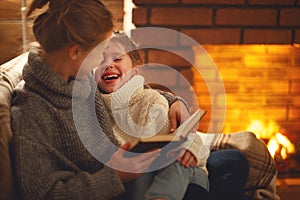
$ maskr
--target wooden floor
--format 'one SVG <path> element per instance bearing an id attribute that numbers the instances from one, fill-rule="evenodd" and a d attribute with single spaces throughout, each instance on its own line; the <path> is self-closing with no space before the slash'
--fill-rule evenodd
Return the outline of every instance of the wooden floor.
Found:
<path id="1" fill-rule="evenodd" d="M 281 178 L 277 180 L 277 189 L 278 193 L 281 198 L 281 200 L 299 200 L 300 198 L 300 178 Z"/>

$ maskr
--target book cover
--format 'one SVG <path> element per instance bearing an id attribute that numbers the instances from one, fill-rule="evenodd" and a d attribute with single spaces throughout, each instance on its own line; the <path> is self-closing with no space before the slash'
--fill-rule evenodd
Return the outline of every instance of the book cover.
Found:
<path id="1" fill-rule="evenodd" d="M 156 135 L 151 137 L 145 138 L 140 138 L 132 142 L 131 145 L 130 152 L 139 153 L 146 152 L 156 148 L 160 148 L 167 147 L 168 150 L 178 147 L 181 143 L 187 140 L 187 136 L 198 123 L 202 117 L 205 113 L 205 111 L 199 109 L 194 113 L 186 120 L 172 133 L 164 135 Z"/>

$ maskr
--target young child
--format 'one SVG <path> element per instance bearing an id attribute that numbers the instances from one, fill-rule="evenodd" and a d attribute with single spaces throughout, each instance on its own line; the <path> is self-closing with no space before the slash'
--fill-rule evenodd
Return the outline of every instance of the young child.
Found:
<path id="1" fill-rule="evenodd" d="M 143 61 L 135 43 L 123 33 L 116 33 L 110 40 L 109 46 L 104 52 L 104 60 L 95 71 L 95 77 L 107 108 L 108 108 L 113 125 L 113 132 L 120 145 L 128 141 L 132 141 L 137 138 L 142 137 L 148 137 L 157 134 L 168 134 L 170 130 L 168 118 L 168 110 L 169 108 L 167 100 L 155 90 L 144 87 L 144 79 L 140 74 L 140 68 L 136 65 L 141 65 Z M 156 171 L 155 176 L 151 184 L 146 190 L 145 199 L 181 199 L 183 198 L 189 183 L 196 184 L 209 191 L 209 184 L 206 166 L 206 162 L 209 155 L 209 149 L 203 145 L 201 138 L 192 133 L 189 134 L 193 137 L 188 137 L 188 141 L 183 144 L 180 151 L 179 156 L 176 161 L 165 167 Z M 135 133 L 139 133 L 139 135 L 131 135 Z M 142 199 L 139 195 L 136 199 Z"/>

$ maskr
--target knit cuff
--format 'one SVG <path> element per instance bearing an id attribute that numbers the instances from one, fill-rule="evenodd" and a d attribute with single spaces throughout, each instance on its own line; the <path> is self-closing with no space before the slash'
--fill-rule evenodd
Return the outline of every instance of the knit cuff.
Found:
<path id="1" fill-rule="evenodd" d="M 169 107 L 176 101 L 178 100 L 177 97 L 172 94 L 173 93 L 163 91 L 158 89 L 155 90 L 157 91 L 163 96 L 167 99 Z"/>
<path id="2" fill-rule="evenodd" d="M 187 102 L 182 98 L 178 96 L 176 96 L 169 92 L 164 91 L 157 89 L 156 90 L 167 99 L 169 106 L 170 107 L 175 101 L 179 101 L 183 103 L 183 104 L 186 108 L 189 114 L 191 114 L 190 111 L 190 109 Z"/>
<path id="3" fill-rule="evenodd" d="M 189 114 L 191 114 L 190 109 L 187 102 L 182 98 L 180 96 L 176 96 L 176 100 L 177 100 L 181 102 L 182 102 Z"/>

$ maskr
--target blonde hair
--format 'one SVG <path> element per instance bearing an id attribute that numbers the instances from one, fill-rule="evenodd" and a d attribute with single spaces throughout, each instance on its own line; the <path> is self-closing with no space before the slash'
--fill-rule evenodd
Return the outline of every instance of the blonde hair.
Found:
<path id="1" fill-rule="evenodd" d="M 37 17 L 34 22 L 33 31 L 36 39 L 46 52 L 52 52 L 60 49 L 69 44 L 76 44 L 87 50 L 91 49 L 99 43 L 106 39 L 105 35 L 113 29 L 113 18 L 111 12 L 105 7 L 101 1 L 97 0 L 34 0 L 30 6 L 27 16 L 31 16 L 32 12 L 38 8 L 42 8 L 48 3 L 48 9 Z"/>
<path id="2" fill-rule="evenodd" d="M 138 44 L 126 35 L 126 33 L 122 32 L 115 32 L 112 37 L 111 36 L 110 42 L 115 42 L 121 44 L 124 48 L 127 54 L 128 54 L 132 61 L 134 65 L 140 65 L 144 63 L 144 58 L 143 51 L 140 49 Z"/>

